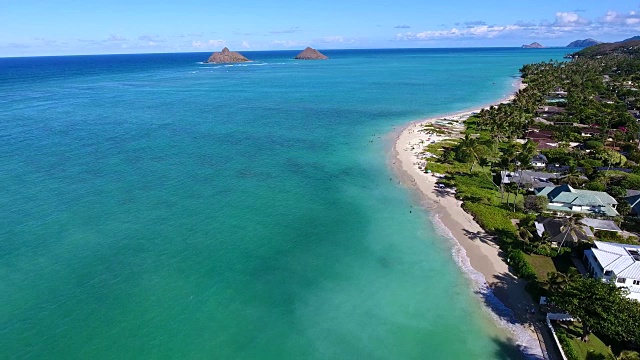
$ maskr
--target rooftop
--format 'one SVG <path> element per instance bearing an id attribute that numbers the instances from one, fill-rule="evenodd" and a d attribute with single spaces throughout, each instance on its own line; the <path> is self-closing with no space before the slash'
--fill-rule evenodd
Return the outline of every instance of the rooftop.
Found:
<path id="1" fill-rule="evenodd" d="M 609 243 L 598 241 L 594 241 L 594 248 L 591 249 L 592 253 L 605 270 L 610 270 L 614 272 L 617 277 L 636 279 L 640 279 L 640 246 L 615 243 Z"/>

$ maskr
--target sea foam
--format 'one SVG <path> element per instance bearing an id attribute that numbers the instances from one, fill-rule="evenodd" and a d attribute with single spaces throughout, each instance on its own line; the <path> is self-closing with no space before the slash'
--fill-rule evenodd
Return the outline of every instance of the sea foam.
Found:
<path id="1" fill-rule="evenodd" d="M 544 358 L 542 352 L 539 342 L 524 325 L 518 323 L 512 310 L 499 300 L 488 285 L 484 275 L 472 267 L 468 256 L 465 249 L 457 240 L 450 230 L 445 225 L 437 214 L 434 213 L 431 218 L 438 233 L 444 237 L 450 240 L 453 246 L 451 252 L 454 259 L 457 264 L 471 281 L 473 287 L 473 291 L 481 297 L 486 308 L 493 319 L 502 327 L 506 329 L 512 334 L 516 341 L 517 345 L 521 350 L 525 354 L 531 359 L 537 359 Z"/>

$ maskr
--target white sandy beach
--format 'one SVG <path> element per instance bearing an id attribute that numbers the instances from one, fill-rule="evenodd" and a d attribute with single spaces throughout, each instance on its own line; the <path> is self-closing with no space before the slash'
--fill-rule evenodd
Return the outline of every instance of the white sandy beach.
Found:
<path id="1" fill-rule="evenodd" d="M 490 303 L 494 295 L 515 314 L 515 319 L 504 319 L 504 313 L 497 316 L 510 324 L 511 330 L 521 333 L 515 340 L 533 353 L 541 352 L 536 333 L 528 323 L 528 309 L 533 303 L 524 286 L 524 281 L 516 278 L 511 272 L 497 245 L 461 206 L 462 202 L 454 198 L 454 191 L 450 189 L 440 189 L 437 185 L 438 175 L 424 173 L 424 160 L 418 157 L 424 147 L 430 143 L 442 141 L 455 136 L 439 136 L 421 129 L 427 124 L 432 124 L 442 119 L 451 119 L 453 123 L 465 120 L 480 108 L 451 115 L 436 117 L 412 123 L 402 131 L 395 141 L 393 152 L 396 157 L 393 162 L 402 179 L 407 185 L 416 189 L 427 199 L 427 205 L 434 214 L 450 232 L 460 246 L 464 249 L 470 265 L 473 269 L 483 275 L 486 284 L 479 284 L 478 292 L 482 295 L 486 303 Z M 512 95 L 501 102 L 511 101 Z M 519 88 L 523 88 L 522 84 L 518 83 Z"/>

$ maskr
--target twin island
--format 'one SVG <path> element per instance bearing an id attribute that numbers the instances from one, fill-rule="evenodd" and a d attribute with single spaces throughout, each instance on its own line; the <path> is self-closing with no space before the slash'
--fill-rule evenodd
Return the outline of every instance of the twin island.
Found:
<path id="1" fill-rule="evenodd" d="M 238 63 L 251 61 L 239 53 L 230 51 L 226 46 L 221 52 L 214 52 L 208 59 L 205 63 Z M 324 60 L 329 58 L 318 51 L 318 50 L 308 47 L 298 54 L 294 59 L 305 60 Z"/>

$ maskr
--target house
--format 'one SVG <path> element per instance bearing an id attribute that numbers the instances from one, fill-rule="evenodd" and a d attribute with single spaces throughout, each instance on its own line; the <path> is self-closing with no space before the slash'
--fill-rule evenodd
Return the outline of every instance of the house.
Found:
<path id="1" fill-rule="evenodd" d="M 561 98 L 565 98 L 569 95 L 568 94 L 567 92 L 560 89 L 556 90 L 558 91 L 553 91 L 548 94 L 551 96 L 553 96 Z"/>
<path id="2" fill-rule="evenodd" d="M 640 217 L 640 191 L 636 190 L 627 190 L 627 195 L 624 199 L 630 204 L 631 208 L 631 214 Z"/>
<path id="3" fill-rule="evenodd" d="M 571 171 L 572 170 L 572 166 L 568 165 L 565 165 L 549 163 L 546 170 L 549 172 L 563 173 L 567 173 Z M 579 172 L 584 173 L 584 168 L 580 167 L 574 167 L 574 170 Z"/>
<path id="4" fill-rule="evenodd" d="M 591 229 L 592 228 L 597 231 L 598 230 L 610 231 L 615 232 L 620 232 L 622 231 L 614 221 L 610 220 L 597 219 L 589 218 L 583 218 L 580 222 Z"/>
<path id="5" fill-rule="evenodd" d="M 529 169 L 516 172 L 502 171 L 500 173 L 502 185 L 512 183 L 519 184 L 526 188 L 532 189 L 548 186 L 555 186 L 550 180 L 559 178 L 558 174 L 553 173 L 530 171 Z"/>
<path id="6" fill-rule="evenodd" d="M 535 141 L 540 140 L 549 140 L 553 139 L 554 133 L 553 131 L 544 130 L 530 129 L 529 129 L 525 135 L 526 139 Z"/>
<path id="7" fill-rule="evenodd" d="M 548 162 L 548 161 L 545 155 L 541 154 L 536 154 L 531 160 L 531 165 L 532 167 L 541 169 L 545 168 Z"/>
<path id="8" fill-rule="evenodd" d="M 562 219 L 538 217 L 534 224 L 538 235 L 541 239 L 545 233 L 548 235 L 549 239 L 552 243 L 562 244 L 563 242 L 576 243 L 580 241 L 588 242 L 590 238 L 594 236 L 594 235 L 589 227 L 585 225 L 581 225 L 581 231 L 577 231 L 573 235 L 569 230 Z"/>
<path id="9" fill-rule="evenodd" d="M 594 97 L 594 100 L 601 103 L 612 104 L 614 104 L 614 102 L 601 96 L 598 95 Z"/>
<path id="10" fill-rule="evenodd" d="M 549 186 L 535 189 L 536 196 L 544 196 L 550 199 L 546 209 L 553 212 L 566 213 L 579 213 L 613 217 L 619 215 L 615 208 L 617 201 L 605 192 L 575 189 L 567 184 L 558 186 Z"/>
<path id="11" fill-rule="evenodd" d="M 595 128 L 591 127 L 593 128 L 583 128 L 585 129 L 581 130 L 581 135 L 584 137 L 599 136 L 602 132 L 600 129 Z"/>
<path id="12" fill-rule="evenodd" d="M 628 297 L 640 301 L 640 246 L 615 243 L 610 243 L 594 241 L 594 247 L 584 252 L 584 260 L 592 277 L 602 279 L 608 282 L 614 282 L 615 286 L 628 288 L 629 292 Z"/>
<path id="13" fill-rule="evenodd" d="M 538 150 L 553 149 L 558 147 L 558 143 L 551 140 L 539 139 L 535 139 L 537 140 L 531 140 L 533 141 L 537 144 L 536 149 Z"/>
<path id="14" fill-rule="evenodd" d="M 536 110 L 536 114 L 537 114 L 543 117 L 548 117 L 564 113 L 566 112 L 566 109 L 561 107 L 553 106 L 541 106 L 537 109 Z"/>
<path id="15" fill-rule="evenodd" d="M 553 125 L 554 123 L 550 121 L 544 119 L 540 117 L 536 117 L 532 120 L 535 122 L 540 123 L 546 125 Z"/>

